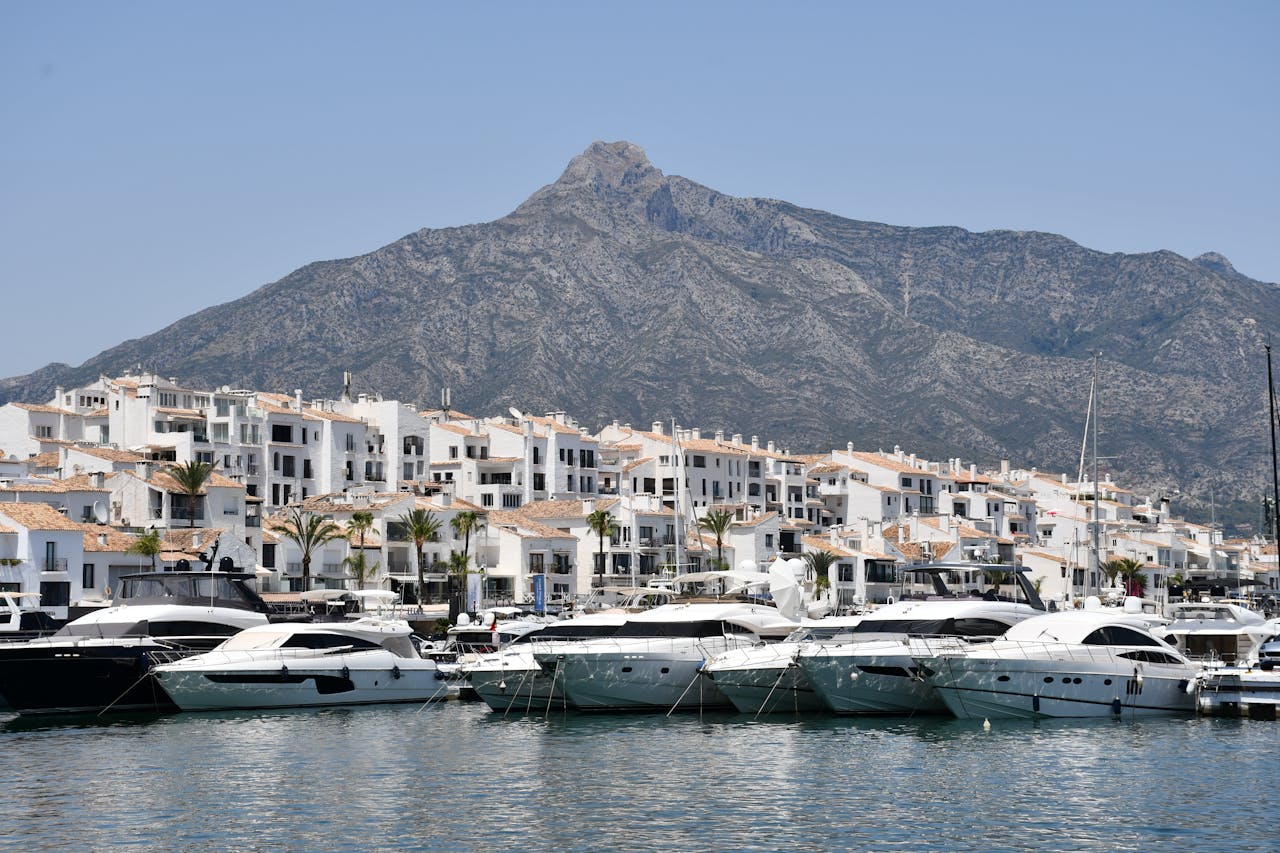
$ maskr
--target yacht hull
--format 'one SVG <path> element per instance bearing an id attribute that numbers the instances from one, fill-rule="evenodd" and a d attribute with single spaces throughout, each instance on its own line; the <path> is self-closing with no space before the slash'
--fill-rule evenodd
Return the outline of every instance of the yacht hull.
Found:
<path id="1" fill-rule="evenodd" d="M 421 703 L 445 698 L 449 688 L 432 661 L 407 659 L 382 651 L 330 656 L 314 660 L 283 657 L 271 661 L 251 660 L 221 664 L 205 662 L 198 666 L 168 665 L 155 671 L 157 680 L 178 708 L 185 711 L 269 709 L 403 703 Z"/>
<path id="2" fill-rule="evenodd" d="M 21 715 L 62 715 L 114 713 L 163 712 L 177 710 L 175 705 L 149 674 L 152 653 L 164 648 L 144 640 L 122 645 L 71 644 L 36 646 L 21 644 L 0 650 L 0 690 L 10 707 Z"/>
<path id="3" fill-rule="evenodd" d="M 925 681 L 904 643 L 894 643 L 873 651 L 870 643 L 819 651 L 799 658 L 799 664 L 816 694 L 828 709 L 837 714 L 850 715 L 945 714 L 948 709 L 934 688 Z"/>
<path id="4" fill-rule="evenodd" d="M 810 713 L 825 710 L 825 706 L 796 662 L 799 645 L 794 643 L 780 643 L 770 646 L 734 650 L 716 657 L 703 670 L 738 711 L 745 714 L 778 713 Z"/>
<path id="5" fill-rule="evenodd" d="M 690 643 L 666 640 L 656 640 L 610 644 L 593 644 L 590 650 L 554 653 L 534 653 L 540 665 L 562 689 L 569 705 L 581 711 L 657 711 L 732 708 L 729 698 L 700 672 L 706 660 L 728 648 L 723 637 Z"/>
<path id="6" fill-rule="evenodd" d="M 433 662 L 409 660 L 386 652 L 371 652 L 327 657 L 312 661 L 289 658 L 269 662 L 251 661 L 185 667 L 179 662 L 156 671 L 156 679 L 182 711 L 224 711 L 257 708 L 296 708 L 342 706 L 346 704 L 383 704 L 405 702 L 428 702 L 445 697 L 448 690 Z"/>
<path id="7" fill-rule="evenodd" d="M 1193 712 L 1195 699 L 1187 693 L 1188 675 L 1184 667 L 1148 664 L 1138 673 L 1129 661 L 1121 665 L 1084 661 L 974 659 L 943 657 L 920 661 L 943 702 L 956 717 L 963 719 L 1011 719 L 1069 718 L 1168 715 Z"/>

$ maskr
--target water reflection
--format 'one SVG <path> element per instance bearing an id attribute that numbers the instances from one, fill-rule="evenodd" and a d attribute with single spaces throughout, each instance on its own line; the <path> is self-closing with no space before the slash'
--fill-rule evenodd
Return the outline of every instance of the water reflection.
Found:
<path id="1" fill-rule="evenodd" d="M 1271 786 L 1270 761 L 1240 761 L 1241 756 L 1271 754 L 1276 730 L 1272 724 L 1216 720 L 1002 722 L 991 727 L 946 718 L 760 719 L 730 715 L 501 717 L 476 704 L 450 703 L 444 706 L 184 715 L 50 725 L 8 721 L 0 725 L 0 746 L 8 759 L 0 775 L 8 806 L 0 817 L 0 834 L 25 850 L 102 849 L 122 843 L 161 849 L 494 850 L 1025 850 L 1146 849 L 1169 844 L 1200 850 L 1220 848 L 1223 837 L 1203 815 L 1230 815 L 1232 850 L 1272 849 L 1266 798 L 1237 794 Z"/>

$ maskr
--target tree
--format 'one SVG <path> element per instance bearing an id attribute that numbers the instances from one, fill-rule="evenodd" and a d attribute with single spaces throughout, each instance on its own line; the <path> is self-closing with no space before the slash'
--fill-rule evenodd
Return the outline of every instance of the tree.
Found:
<path id="1" fill-rule="evenodd" d="M 275 523 L 274 527 L 276 531 L 297 544 L 302 552 L 302 591 L 310 589 L 310 566 L 314 553 L 328 542 L 343 537 L 343 530 L 329 518 L 311 513 L 305 513 L 296 508 L 289 508 L 287 516 Z"/>
<path id="2" fill-rule="evenodd" d="M 436 541 L 441 527 L 440 522 L 431 511 L 420 508 L 415 508 L 403 514 L 398 518 L 398 522 L 404 529 L 405 535 L 414 543 L 417 561 L 417 590 L 419 606 L 425 602 L 426 595 L 425 572 L 423 546 L 427 541 Z"/>
<path id="3" fill-rule="evenodd" d="M 450 594 L 450 620 L 455 621 L 457 616 L 466 608 L 464 600 L 466 589 L 465 579 L 469 569 L 469 540 L 472 532 L 481 528 L 485 522 L 475 510 L 464 510 L 456 513 L 450 520 L 450 525 L 455 537 L 464 537 L 464 548 L 460 555 L 451 551 L 449 564 Z M 455 556 L 460 558 L 455 561 Z"/>
<path id="4" fill-rule="evenodd" d="M 368 565 L 366 553 L 364 547 L 367 532 L 372 528 L 374 520 L 373 513 L 366 511 L 357 511 L 352 514 L 347 530 L 348 542 L 353 534 L 357 536 L 357 552 L 344 559 L 345 564 L 358 584 L 358 588 L 363 589 L 367 580 L 377 568 L 377 564 L 371 567 Z"/>
<path id="5" fill-rule="evenodd" d="M 717 553 L 717 562 L 720 568 L 725 568 L 723 557 L 723 539 L 735 520 L 732 513 L 722 510 L 715 510 L 708 513 L 698 521 L 698 527 L 711 533 L 715 537 Z"/>
<path id="6" fill-rule="evenodd" d="M 1144 594 L 1147 581 L 1145 574 L 1141 572 L 1142 564 L 1132 558 L 1122 558 L 1115 560 L 1117 564 L 1117 573 L 1124 582 L 1126 594 L 1140 596 Z"/>
<path id="7" fill-rule="evenodd" d="M 808 569 L 814 576 L 814 586 L 815 594 L 819 594 L 825 591 L 829 585 L 830 580 L 829 573 L 830 568 L 839 562 L 839 556 L 827 551 L 819 550 L 804 553 L 803 557 Z"/>
<path id="8" fill-rule="evenodd" d="M 189 527 L 195 528 L 196 509 L 199 497 L 204 491 L 206 482 L 210 479 L 215 467 L 215 463 L 193 460 L 188 462 L 167 467 L 163 471 L 175 481 L 179 488 L 180 492 L 188 497 Z"/>
<path id="9" fill-rule="evenodd" d="M 611 538 L 616 530 L 615 518 L 608 510 L 598 509 L 587 515 L 587 522 L 589 529 L 599 537 L 599 541 L 597 561 L 597 567 L 599 578 L 598 586 L 604 587 L 605 566 L 604 541 L 606 537 Z"/>
<path id="10" fill-rule="evenodd" d="M 469 560 L 465 553 L 451 550 L 447 566 L 450 584 L 449 607 L 449 623 L 456 623 L 458 616 L 465 608 L 466 580 L 468 573 Z"/>
<path id="11" fill-rule="evenodd" d="M 158 531 L 153 529 L 139 536 L 128 548 L 127 552 L 150 558 L 152 571 L 157 570 L 156 557 L 163 549 L 163 541 Z"/>

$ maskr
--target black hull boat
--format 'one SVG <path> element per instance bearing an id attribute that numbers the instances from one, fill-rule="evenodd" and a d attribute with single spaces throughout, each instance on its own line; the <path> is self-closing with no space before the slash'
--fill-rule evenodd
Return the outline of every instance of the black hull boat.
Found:
<path id="1" fill-rule="evenodd" d="M 120 592 L 112 606 L 68 623 L 57 634 L 24 642 L 0 643 L 0 697 L 21 715 L 51 715 L 156 712 L 177 710 L 150 672 L 154 663 L 208 650 L 247 627 L 268 623 L 270 608 L 253 589 L 251 574 L 228 572 L 159 572 L 122 577 Z"/>

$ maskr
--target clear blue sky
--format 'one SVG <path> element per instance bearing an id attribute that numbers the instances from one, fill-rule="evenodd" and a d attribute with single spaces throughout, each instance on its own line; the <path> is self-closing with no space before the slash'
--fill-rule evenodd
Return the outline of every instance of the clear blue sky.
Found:
<path id="1" fill-rule="evenodd" d="M 1280 2 L 666 3 L 536 2 L 79 2 L 4 0 L 0 19 L 0 377 L 23 373 L 54 360 L 77 364 L 119 341 L 148 334 L 195 310 L 240 297 L 310 261 L 363 254 L 419 228 L 457 225 L 500 218 L 559 172 L 594 140 L 628 140 L 642 146 L 657 167 L 734 195 L 778 198 L 855 218 L 900 224 L 1048 230 L 1104 251 L 1223 252 L 1245 275 L 1280 281 Z"/>

